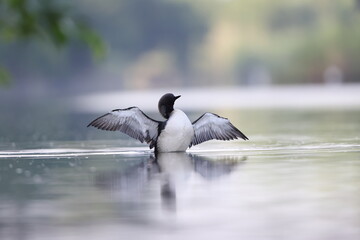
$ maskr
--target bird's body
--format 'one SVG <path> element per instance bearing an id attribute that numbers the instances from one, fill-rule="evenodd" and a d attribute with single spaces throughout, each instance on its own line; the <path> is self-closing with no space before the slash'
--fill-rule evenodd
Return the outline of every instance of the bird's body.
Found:
<path id="1" fill-rule="evenodd" d="M 185 151 L 189 147 L 194 135 L 193 127 L 191 122 L 185 113 L 178 109 L 174 109 L 169 118 L 166 122 L 165 126 L 158 136 L 157 144 L 156 145 L 157 151 L 164 152 L 170 152 Z"/>
<path id="2" fill-rule="evenodd" d="M 187 148 L 212 139 L 225 140 L 231 140 L 239 138 L 249 140 L 243 133 L 231 124 L 229 120 L 212 113 L 205 113 L 192 123 L 184 112 L 178 109 L 173 108 L 175 100 L 180 97 L 169 93 L 161 98 L 158 105 L 159 111 L 166 121 L 158 121 L 149 117 L 138 108 L 134 107 L 123 109 L 117 109 L 98 118 L 91 122 L 88 126 L 93 126 L 99 129 L 111 131 L 120 131 L 140 141 L 148 143 L 151 148 L 155 148 L 155 152 L 173 152 L 186 151 Z"/>

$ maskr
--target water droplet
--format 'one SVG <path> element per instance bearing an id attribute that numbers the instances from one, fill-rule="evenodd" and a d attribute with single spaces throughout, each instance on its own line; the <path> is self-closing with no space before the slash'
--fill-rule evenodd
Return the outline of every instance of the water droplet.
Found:
<path id="1" fill-rule="evenodd" d="M 17 174 L 22 174 L 23 172 L 24 171 L 20 168 L 18 168 L 15 170 Z"/>
<path id="2" fill-rule="evenodd" d="M 9 167 L 10 169 L 14 167 L 13 166 L 12 164 L 9 164 Z"/>
<path id="3" fill-rule="evenodd" d="M 31 172 L 29 170 L 25 170 L 24 174 L 26 177 L 30 177 L 31 176 Z"/>
<path id="4" fill-rule="evenodd" d="M 97 168 L 96 170 L 96 167 L 90 167 L 90 172 L 96 172 Z"/>
<path id="5" fill-rule="evenodd" d="M 34 183 L 39 184 L 43 182 L 43 181 L 42 177 L 36 174 L 36 175 L 33 176 L 33 179 Z"/>

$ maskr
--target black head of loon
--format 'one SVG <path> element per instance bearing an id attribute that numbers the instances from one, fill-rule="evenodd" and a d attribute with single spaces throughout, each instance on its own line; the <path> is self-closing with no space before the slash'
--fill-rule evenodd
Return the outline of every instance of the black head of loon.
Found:
<path id="1" fill-rule="evenodd" d="M 158 106 L 159 111 L 163 117 L 167 119 L 169 118 L 171 113 L 174 109 L 173 107 L 175 102 L 181 95 L 177 96 L 175 96 L 171 93 L 167 93 L 161 97 L 159 101 Z"/>

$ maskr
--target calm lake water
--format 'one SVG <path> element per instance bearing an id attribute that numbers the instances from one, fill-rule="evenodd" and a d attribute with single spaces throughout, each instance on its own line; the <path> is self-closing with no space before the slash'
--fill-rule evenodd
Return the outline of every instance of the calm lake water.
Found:
<path id="1" fill-rule="evenodd" d="M 4 240 L 71 239 L 298 239 L 360 239 L 360 113 L 358 109 L 338 110 L 271 110 L 215 110 L 219 115 L 226 116 L 248 136 L 251 141 L 209 142 L 192 148 L 186 153 L 160 154 L 156 162 L 152 152 L 145 146 L 119 133 L 110 133 L 84 127 L 98 114 L 78 113 L 59 108 L 22 108 L 7 111 L 0 120 L 0 239 Z M 193 121 L 201 112 L 188 112 Z"/>

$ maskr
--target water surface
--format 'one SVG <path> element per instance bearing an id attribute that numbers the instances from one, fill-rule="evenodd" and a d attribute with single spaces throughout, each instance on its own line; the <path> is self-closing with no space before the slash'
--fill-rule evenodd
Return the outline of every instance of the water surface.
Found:
<path id="1" fill-rule="evenodd" d="M 250 141 L 208 142 L 192 148 L 186 153 L 161 154 L 157 157 L 145 146 L 120 134 L 103 132 L 84 127 L 95 115 L 47 109 L 47 111 L 36 109 L 32 111 L 10 112 L 1 119 L 0 172 L 0 239 L 205 239 L 360 239 L 360 111 L 354 110 L 216 110 L 219 114 L 227 117 L 249 137 Z M 201 113 L 189 112 L 193 120 Z"/>

